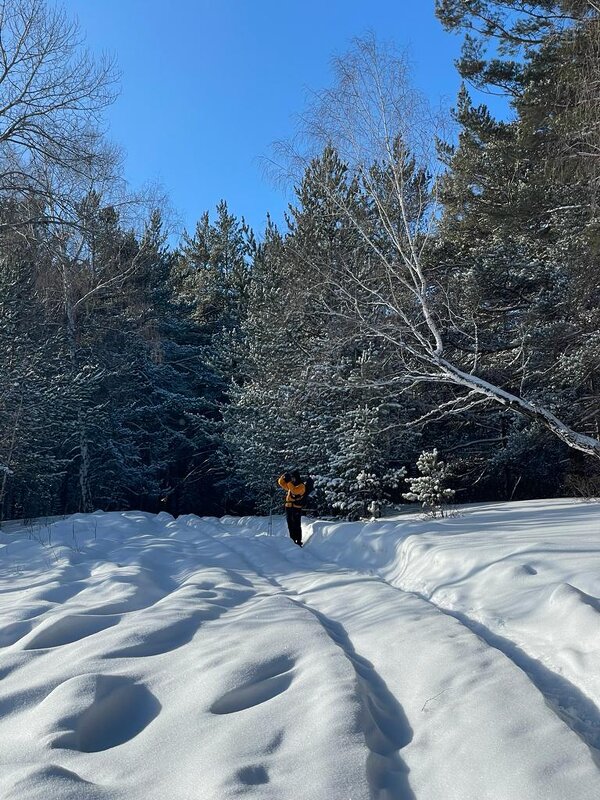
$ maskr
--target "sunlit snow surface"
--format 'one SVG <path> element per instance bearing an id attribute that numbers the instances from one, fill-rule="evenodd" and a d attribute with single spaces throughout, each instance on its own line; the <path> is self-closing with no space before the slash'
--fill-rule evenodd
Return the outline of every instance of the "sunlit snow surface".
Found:
<path id="1" fill-rule="evenodd" d="M 226 800 L 239 797 L 284 800 L 599 800 L 600 788 L 600 504 L 571 501 L 536 501 L 527 503 L 476 505 L 446 520 L 426 521 L 415 513 L 369 523 L 311 522 L 307 547 L 301 550 L 286 538 L 282 519 L 276 518 L 271 537 L 267 520 L 155 516 L 134 512 L 79 515 L 51 523 L 7 524 L 0 533 L 0 799 L 5 800 Z"/>

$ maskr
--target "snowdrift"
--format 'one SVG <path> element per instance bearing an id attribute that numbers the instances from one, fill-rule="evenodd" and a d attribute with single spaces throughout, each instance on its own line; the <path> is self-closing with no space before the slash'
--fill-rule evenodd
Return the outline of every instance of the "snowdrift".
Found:
<path id="1" fill-rule="evenodd" d="M 10 522 L 0 533 L 0 797 L 10 800 L 154 800 L 226 800 L 243 796 L 268 800 L 412 800 L 596 800 L 600 795 L 599 637 L 600 597 L 600 505 L 563 501 L 477 505 L 448 520 L 429 521 L 415 514 L 369 523 L 310 522 L 308 543 L 301 551 L 286 538 L 282 519 L 277 519 L 272 537 L 265 519 L 154 516 L 135 512 L 82 515 L 25 526 Z"/>

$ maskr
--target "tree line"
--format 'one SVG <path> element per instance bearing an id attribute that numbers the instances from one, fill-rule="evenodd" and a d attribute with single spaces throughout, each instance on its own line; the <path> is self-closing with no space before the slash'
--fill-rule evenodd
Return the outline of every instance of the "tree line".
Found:
<path id="1" fill-rule="evenodd" d="M 123 190 L 118 156 L 102 133 L 102 110 L 114 98 L 115 68 L 82 52 L 76 26 L 60 11 L 39 0 L 3 0 L 0 14 L 0 519 L 93 510 L 131 508 L 212 514 L 263 511 L 276 505 L 274 479 L 284 467 L 310 468 L 317 481 L 315 502 L 320 511 L 354 517 L 403 499 L 425 451 L 438 450 L 445 460 L 457 501 L 600 492 L 600 282 L 597 261 L 600 225 L 598 202 L 600 11 L 588 1 L 438 0 L 435 11 L 445 28 L 464 37 L 458 68 L 463 80 L 450 125 L 434 115 L 412 86 L 406 57 L 366 36 L 335 62 L 333 86 L 314 95 L 295 140 L 277 149 L 276 169 L 294 184 L 294 197 L 282 228 L 270 222 L 258 237 L 221 202 L 174 246 L 169 244 L 160 212 Z M 496 119 L 480 98 L 489 90 L 509 97 L 510 115 Z"/>

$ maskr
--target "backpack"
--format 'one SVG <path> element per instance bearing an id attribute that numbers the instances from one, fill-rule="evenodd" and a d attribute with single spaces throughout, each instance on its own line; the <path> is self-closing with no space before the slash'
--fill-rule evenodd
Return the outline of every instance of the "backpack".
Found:
<path id="1" fill-rule="evenodd" d="M 305 487 L 305 491 L 301 499 L 301 503 L 302 507 L 306 507 L 308 500 L 310 495 L 314 489 L 315 485 L 314 479 L 309 475 L 304 482 Z"/>

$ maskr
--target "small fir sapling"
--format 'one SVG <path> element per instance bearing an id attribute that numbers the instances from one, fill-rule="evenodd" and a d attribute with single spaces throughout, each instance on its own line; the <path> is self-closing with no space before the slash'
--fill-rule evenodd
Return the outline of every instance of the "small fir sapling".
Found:
<path id="1" fill-rule="evenodd" d="M 444 461 L 438 460 L 438 451 L 435 449 L 431 451 L 423 451 L 417 461 L 417 467 L 420 473 L 419 477 L 405 479 L 410 486 L 410 491 L 402 494 L 404 498 L 410 501 L 419 502 L 428 514 L 444 516 L 443 507 L 455 494 L 455 490 L 444 486 L 449 474 L 447 466 Z"/>

